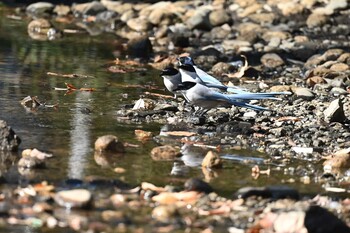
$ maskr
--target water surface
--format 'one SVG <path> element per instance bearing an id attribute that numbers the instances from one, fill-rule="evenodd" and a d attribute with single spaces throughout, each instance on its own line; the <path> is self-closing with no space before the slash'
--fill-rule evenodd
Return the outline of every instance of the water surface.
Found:
<path id="1" fill-rule="evenodd" d="M 198 162 L 206 151 L 189 154 L 190 161 L 164 162 L 152 161 L 150 151 L 156 144 L 152 141 L 142 143 L 135 139 L 134 130 L 141 129 L 154 132 L 157 136 L 162 125 L 155 123 L 137 124 L 118 120 L 117 113 L 123 104 L 131 104 L 148 90 L 141 88 L 125 88 L 125 84 L 149 85 L 158 88 L 157 92 L 165 94 L 158 71 L 150 69 L 145 72 L 138 72 L 123 74 L 110 73 L 107 68 L 115 58 L 113 54 L 119 41 L 114 35 L 108 34 L 92 37 L 87 34 L 69 35 L 56 41 L 35 41 L 27 35 L 26 20 L 18 21 L 6 18 L 8 11 L 0 8 L 0 118 L 7 121 L 22 140 L 19 153 L 25 148 L 35 148 L 53 153 L 54 157 L 48 161 L 45 169 L 36 170 L 30 174 L 18 174 L 16 166 L 9 166 L 5 172 L 5 177 L 13 182 L 39 181 L 44 180 L 55 182 L 71 178 L 84 179 L 90 176 L 112 179 L 120 179 L 133 185 L 146 181 L 159 185 L 173 184 L 182 185 L 185 180 L 191 177 L 205 178 Z M 297 176 L 277 164 L 265 165 L 262 161 L 269 159 L 267 155 L 249 151 L 231 151 L 222 153 L 225 159 L 224 169 L 218 170 L 207 179 L 218 193 L 229 196 L 240 187 L 249 186 L 263 186 L 295 180 L 291 185 L 296 187 L 302 192 L 315 193 L 321 190 L 320 184 L 303 185 Z M 111 134 L 118 136 L 122 141 L 139 145 L 139 148 L 128 148 L 125 155 L 109 161 L 94 156 L 93 143 L 100 135 Z M 36 96 L 43 102 L 50 104 L 58 104 L 58 108 L 42 108 L 34 110 L 25 109 L 19 102 L 26 96 Z M 65 87 L 65 81 L 79 87 L 96 88 L 95 92 L 84 92 L 78 91 L 68 94 L 63 91 L 54 90 L 55 87 Z M 270 176 L 262 175 L 257 179 L 251 178 L 251 168 L 258 163 L 262 169 L 272 169 Z M 71 79 L 49 76 L 47 72 L 69 74 L 73 73 L 92 76 L 92 78 L 79 78 Z M 126 174 L 117 174 L 112 170 L 116 167 L 126 168 Z M 290 165 L 291 168 L 304 164 L 298 161 Z"/>

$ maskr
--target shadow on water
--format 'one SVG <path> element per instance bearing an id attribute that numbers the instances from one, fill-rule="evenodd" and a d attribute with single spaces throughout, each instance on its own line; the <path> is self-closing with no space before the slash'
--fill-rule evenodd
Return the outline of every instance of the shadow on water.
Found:
<path id="1" fill-rule="evenodd" d="M 141 88 L 126 88 L 116 84 L 148 84 L 162 88 L 162 82 L 158 77 L 158 72 L 151 70 L 147 71 L 147 76 L 140 73 L 115 74 L 108 71 L 106 66 L 114 60 L 113 52 L 116 38 L 112 35 L 93 37 L 86 35 L 72 35 L 56 41 L 34 41 L 26 35 L 26 23 L 19 21 L 12 21 L 1 15 L 6 13 L 0 10 L 0 117 L 8 123 L 22 139 L 20 151 L 27 148 L 35 148 L 53 153 L 54 157 L 48 161 L 46 168 L 37 170 L 32 173 L 18 174 L 14 161 L 5 168 L 7 171 L 6 180 L 14 182 L 18 179 L 23 182 L 30 182 L 46 180 L 56 182 L 71 178 L 83 179 L 90 176 L 112 179 L 118 178 L 134 185 L 146 181 L 161 185 L 169 184 L 182 185 L 185 180 L 190 177 L 203 177 L 213 185 L 214 189 L 223 195 L 230 196 L 234 191 L 243 186 L 262 186 L 281 183 L 281 179 L 287 179 L 291 175 L 282 173 L 284 168 L 271 165 L 272 176 L 263 176 L 257 180 L 252 179 L 251 174 L 252 164 L 248 164 L 236 159 L 225 158 L 225 169 L 216 171 L 212 174 L 206 174 L 198 163 L 206 152 L 201 150 L 200 154 L 186 154 L 191 159 L 172 162 L 162 162 L 152 161 L 149 154 L 155 143 L 151 142 L 142 143 L 136 140 L 134 134 L 135 128 L 154 132 L 157 136 L 162 125 L 155 123 L 140 124 L 121 122 L 117 120 L 116 113 L 122 104 L 132 104 L 145 90 Z M 139 148 L 127 148 L 126 154 L 110 161 L 105 158 L 95 158 L 93 149 L 94 143 L 97 137 L 106 134 L 116 135 L 123 141 L 139 145 Z M 58 104 L 59 108 L 45 108 L 34 110 L 25 109 L 19 102 L 26 96 L 37 96 L 40 100 L 49 104 Z M 64 91 L 53 90 L 56 87 L 65 87 L 65 81 L 77 87 L 97 88 L 95 92 L 83 92 L 77 91 L 67 95 Z M 46 72 L 54 72 L 66 74 L 74 73 L 92 76 L 94 78 L 77 78 L 71 79 L 48 76 Z M 239 152 L 241 157 L 250 156 L 258 163 L 265 159 L 265 155 L 246 151 Z M 125 174 L 116 174 L 112 169 L 116 167 L 126 168 Z M 310 190 L 310 185 L 304 186 L 297 183 L 299 190 Z M 271 166 L 262 165 L 262 170 Z M 315 191 L 320 188 L 315 186 Z"/>

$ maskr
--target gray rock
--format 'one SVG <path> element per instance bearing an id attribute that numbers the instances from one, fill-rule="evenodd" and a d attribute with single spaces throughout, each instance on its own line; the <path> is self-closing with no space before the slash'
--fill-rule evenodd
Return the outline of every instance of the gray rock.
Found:
<path id="1" fill-rule="evenodd" d="M 189 18 L 186 22 L 186 25 L 191 29 L 197 29 L 210 30 L 212 27 L 211 23 L 210 25 L 209 16 L 210 10 L 206 8 L 199 8 L 194 14 L 193 16 Z"/>
<path id="2" fill-rule="evenodd" d="M 46 15 L 51 14 L 54 8 L 54 6 L 52 3 L 46 2 L 36 2 L 38 3 L 29 4 L 31 5 L 27 6 L 26 11 L 27 14 L 32 17 L 42 17 Z"/>
<path id="3" fill-rule="evenodd" d="M 151 43 L 148 37 L 146 36 L 141 36 L 131 39 L 127 44 L 127 49 L 128 55 L 132 57 L 147 58 L 153 53 L 153 48 Z"/>
<path id="4" fill-rule="evenodd" d="M 0 120 L 0 150 L 9 151 L 17 151 L 19 144 L 21 143 L 21 139 L 17 136 L 10 126 L 8 126 L 6 122 L 4 120 Z"/>
<path id="5" fill-rule="evenodd" d="M 315 95 L 310 89 L 302 87 L 298 87 L 294 89 L 292 89 L 297 98 L 299 98 L 307 100 L 313 99 L 315 96 Z"/>
<path id="6" fill-rule="evenodd" d="M 268 68 L 276 68 L 280 66 L 284 65 L 284 61 L 283 60 L 278 54 L 274 53 L 267 53 L 262 56 L 260 60 L 263 65 Z"/>
<path id="7" fill-rule="evenodd" d="M 217 10 L 210 12 L 209 17 L 209 21 L 212 26 L 218 26 L 222 25 L 226 23 L 231 23 L 231 18 L 227 12 L 227 11 L 223 9 L 218 9 L 220 10 Z"/>
<path id="8" fill-rule="evenodd" d="M 94 1 L 92 2 L 80 4 L 76 4 L 72 6 L 72 10 L 74 14 L 83 15 L 97 15 L 97 14 L 107 10 L 107 8 L 101 3 L 97 1 Z"/>
<path id="9" fill-rule="evenodd" d="M 338 99 L 333 100 L 328 107 L 324 112 L 324 115 L 325 121 L 330 122 L 338 122 L 342 123 L 342 122 L 346 121 L 346 118 L 343 107 L 343 103 L 341 99 L 338 98 Z"/>

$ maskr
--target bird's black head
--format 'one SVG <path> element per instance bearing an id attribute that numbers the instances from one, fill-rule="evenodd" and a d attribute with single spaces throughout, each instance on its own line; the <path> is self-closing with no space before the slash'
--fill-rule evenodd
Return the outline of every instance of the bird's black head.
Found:
<path id="1" fill-rule="evenodd" d="M 191 72 L 196 72 L 193 66 L 188 64 L 182 64 L 184 65 L 180 65 L 179 68 L 180 69 L 181 69 Z"/>
<path id="2" fill-rule="evenodd" d="M 179 65 L 190 65 L 194 66 L 195 64 L 192 58 L 188 56 L 184 56 L 177 58 L 177 59 L 179 63 Z"/>
<path id="3" fill-rule="evenodd" d="M 179 72 L 178 70 L 172 67 L 167 67 L 161 72 L 160 76 L 166 75 L 171 76 L 178 74 Z"/>

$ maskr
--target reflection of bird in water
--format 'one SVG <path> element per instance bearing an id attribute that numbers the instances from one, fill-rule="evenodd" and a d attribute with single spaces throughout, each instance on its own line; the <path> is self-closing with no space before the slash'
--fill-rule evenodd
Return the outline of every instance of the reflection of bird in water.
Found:
<path id="1" fill-rule="evenodd" d="M 183 156 L 181 158 L 185 165 L 191 167 L 196 167 L 201 166 L 201 165 L 203 158 L 203 154 L 204 154 L 203 150 L 197 147 L 195 147 L 189 144 L 184 144 L 181 148 L 181 152 Z"/>

